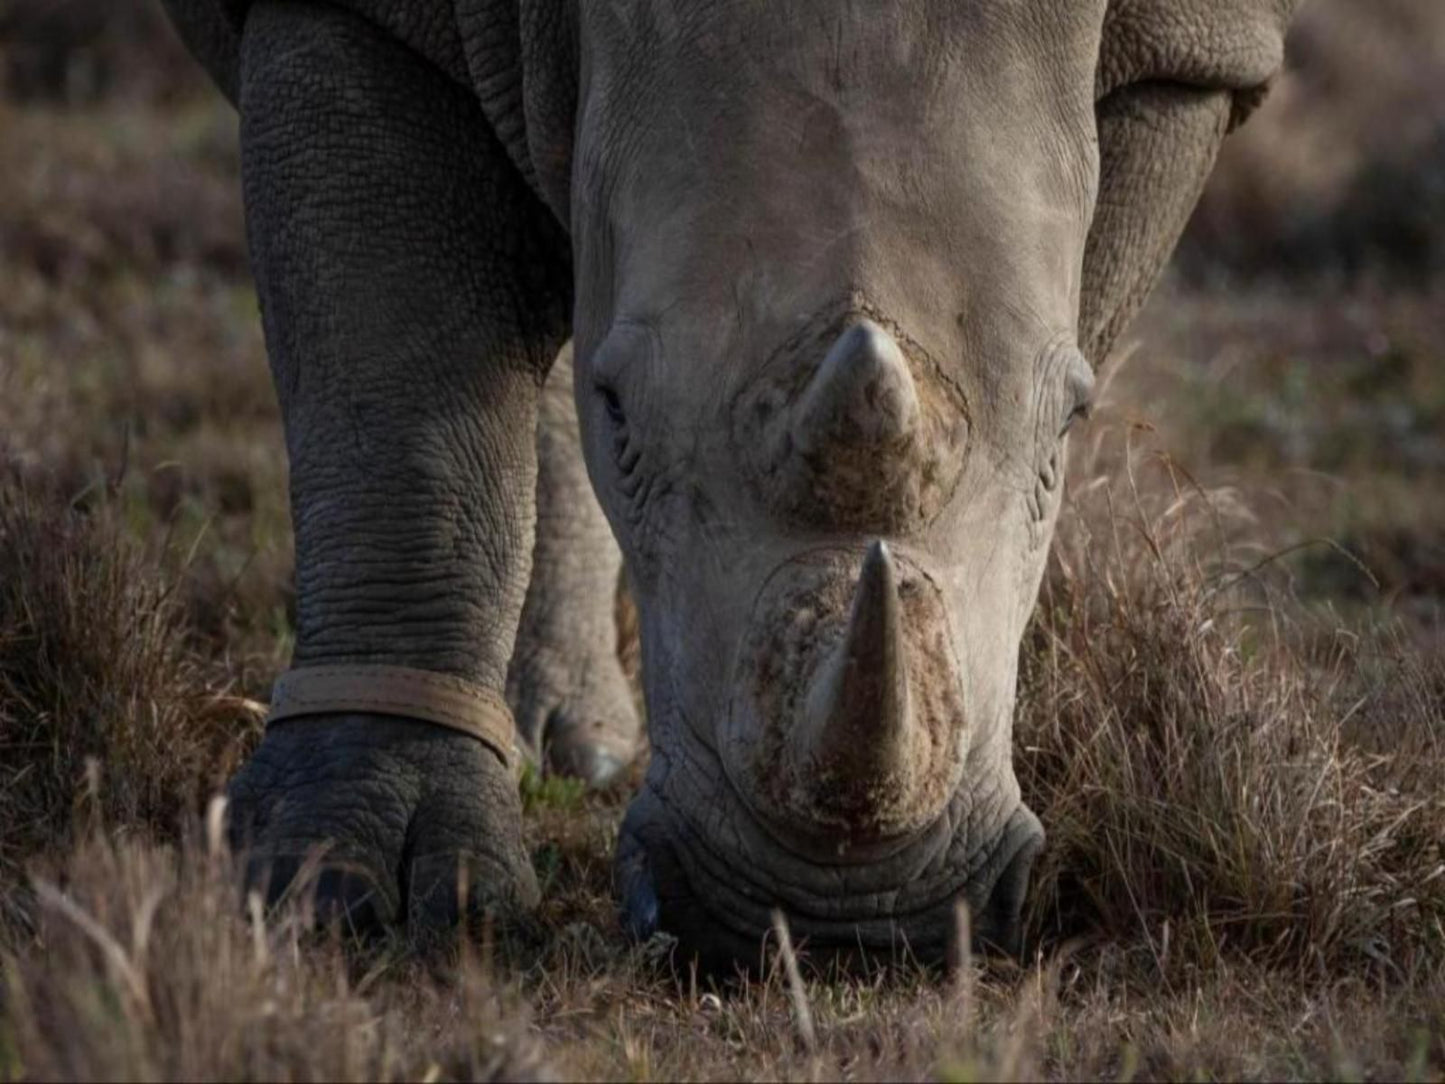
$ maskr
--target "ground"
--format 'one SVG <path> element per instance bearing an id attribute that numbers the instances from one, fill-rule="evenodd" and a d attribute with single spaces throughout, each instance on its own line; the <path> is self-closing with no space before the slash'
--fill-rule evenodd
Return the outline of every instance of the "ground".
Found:
<path id="1" fill-rule="evenodd" d="M 265 917 L 242 901 L 211 799 L 257 732 L 270 680 L 287 659 L 292 626 L 285 460 L 243 245 L 234 118 L 194 72 L 143 0 L 14 0 L 0 6 L 0 855 L 0 1078 L 886 1077 L 1308 1077 L 1441 1079 L 1445 1068 L 1445 339 L 1445 14 L 1434 0 L 1316 0 L 1291 44 L 1291 73 L 1228 153 L 1167 280 L 1105 372 L 1104 402 L 1072 447 L 1069 496 L 1038 616 L 1024 646 L 1016 758 L 1026 795 L 1050 833 L 1029 909 L 1030 950 L 1021 962 L 960 960 L 943 976 L 898 960 L 865 978 L 835 979 L 782 952 L 765 982 L 717 989 L 670 969 L 666 939 L 629 946 L 612 918 L 607 865 L 628 788 L 590 796 L 559 780 L 523 779 L 529 839 L 548 902 L 528 929 L 471 932 L 451 959 L 420 959 L 402 942 L 360 946 L 310 931 L 301 903 Z"/>

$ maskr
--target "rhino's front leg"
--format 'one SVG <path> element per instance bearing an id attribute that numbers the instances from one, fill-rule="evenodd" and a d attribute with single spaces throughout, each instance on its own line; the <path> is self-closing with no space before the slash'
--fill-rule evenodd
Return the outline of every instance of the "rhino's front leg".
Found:
<path id="1" fill-rule="evenodd" d="M 293 674 L 346 665 L 363 676 L 349 695 L 382 703 L 387 689 L 365 685 L 381 666 L 451 676 L 499 703 L 530 569 L 538 380 L 564 340 L 569 283 L 565 243 L 514 172 L 467 93 L 367 22 L 331 6 L 262 1 L 253 6 L 244 34 L 240 109 L 248 230 L 273 371 L 286 425 L 297 548 L 297 638 Z M 318 844 L 330 847 L 320 894 L 360 920 L 451 919 L 456 913 L 459 861 L 472 902 L 529 905 L 538 890 L 521 838 L 518 795 L 501 751 L 465 734 L 390 711 L 333 711 L 276 722 L 232 786 L 233 829 L 271 871 L 273 892 Z"/>
<path id="2" fill-rule="evenodd" d="M 640 731 L 638 714 L 618 656 L 616 605 L 622 556 L 592 489 L 582 456 L 574 396 L 571 346 L 562 351 L 544 388 L 538 430 L 537 522 L 532 575 L 509 672 L 507 693 L 520 737 L 543 756 L 551 770 L 584 779 L 596 787 L 607 783 L 632 761 L 638 750 Z"/>

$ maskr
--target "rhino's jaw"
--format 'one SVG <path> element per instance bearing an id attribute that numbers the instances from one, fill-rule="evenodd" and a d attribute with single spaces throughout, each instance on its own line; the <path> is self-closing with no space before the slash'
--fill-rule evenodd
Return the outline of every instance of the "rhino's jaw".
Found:
<path id="1" fill-rule="evenodd" d="M 655 761 L 647 783 L 630 808 L 619 837 L 615 883 L 623 924 L 631 935 L 643 940 L 660 930 L 678 939 L 676 963 L 723 975 L 765 967 L 774 915 L 781 914 L 795 940 L 814 964 L 847 966 L 893 960 L 934 965 L 947 959 L 961 928 L 960 904 L 968 908 L 974 947 L 1017 953 L 1021 936 L 1021 913 L 1032 863 L 1042 845 L 1044 833 L 1035 815 L 1019 801 L 1011 775 L 993 792 L 961 789 L 935 824 L 870 862 L 829 865 L 791 852 L 757 821 L 718 772 L 691 762 L 672 769 Z"/>

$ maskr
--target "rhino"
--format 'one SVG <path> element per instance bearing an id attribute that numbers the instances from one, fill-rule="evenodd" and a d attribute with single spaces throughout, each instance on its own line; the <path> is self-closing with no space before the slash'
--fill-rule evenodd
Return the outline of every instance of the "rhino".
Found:
<path id="1" fill-rule="evenodd" d="M 706 967 L 749 963 L 778 911 L 817 954 L 947 956 L 965 904 L 978 945 L 1017 951 L 1030 871 L 1045 834 L 1021 798 L 1010 752 L 1018 659 L 1059 509 L 1067 433 L 1089 410 L 1095 369 L 1161 274 L 1226 136 L 1255 109 L 1279 68 L 1292 0 L 165 0 L 184 39 L 239 111 L 248 242 L 287 445 L 296 539 L 296 645 L 262 743 L 230 785 L 232 824 L 277 889 L 322 845 L 319 899 L 359 923 L 447 929 L 478 908 L 527 910 L 539 901 L 514 776 L 518 745 L 543 750 L 552 768 L 602 783 L 631 761 L 641 732 L 616 655 L 613 610 L 620 568 L 636 602 L 650 760 L 616 842 L 615 881 L 622 924 L 637 938 L 664 931 Z"/>

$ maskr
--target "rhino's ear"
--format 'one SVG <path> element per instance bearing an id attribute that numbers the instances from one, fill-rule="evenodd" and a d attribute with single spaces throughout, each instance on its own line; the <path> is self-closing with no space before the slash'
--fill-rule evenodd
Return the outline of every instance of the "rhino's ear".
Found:
<path id="1" fill-rule="evenodd" d="M 1258 102 L 1283 63 L 1285 33 L 1300 0 L 1110 0 L 1103 25 L 1095 97 L 1101 101 L 1130 84 L 1167 82 L 1209 90 L 1229 91 L 1236 99 L 1237 120 L 1242 120 Z"/>
<path id="2" fill-rule="evenodd" d="M 572 162 L 578 94 L 579 32 L 576 0 L 522 0 L 521 34 L 523 67 L 523 102 L 528 144 L 539 193 L 564 227 L 570 227 L 570 197 Z"/>
<path id="3" fill-rule="evenodd" d="M 1283 63 L 1286 26 L 1299 0 L 1110 0 L 1102 32 L 1096 86 L 1100 165 L 1099 197 L 1085 253 L 1079 336 L 1088 356 L 1102 362 L 1153 286 L 1195 206 L 1226 133 L 1249 116 Z"/>
<path id="4" fill-rule="evenodd" d="M 570 181 L 578 82 L 578 17 L 576 0 L 456 0 L 456 13 L 470 75 L 483 109 L 501 142 L 529 185 L 541 197 L 564 227 L 570 225 Z"/>

